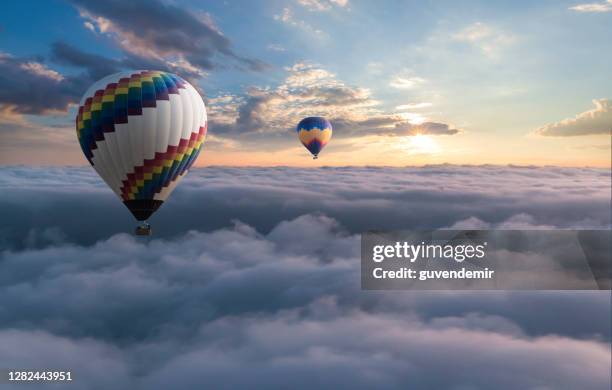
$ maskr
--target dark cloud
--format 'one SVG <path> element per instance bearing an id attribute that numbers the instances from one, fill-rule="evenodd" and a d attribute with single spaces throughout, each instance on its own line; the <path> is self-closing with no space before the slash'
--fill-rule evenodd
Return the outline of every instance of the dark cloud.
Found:
<path id="1" fill-rule="evenodd" d="M 198 70 L 175 66 L 163 60 L 141 56 L 130 53 L 125 53 L 121 59 L 115 59 L 83 51 L 65 42 L 56 42 L 52 45 L 51 52 L 51 58 L 58 63 L 75 67 L 84 71 L 87 78 L 91 83 L 111 74 L 127 69 L 153 69 L 172 72 L 176 73 L 188 80 L 197 87 L 197 81 L 201 76 Z"/>
<path id="2" fill-rule="evenodd" d="M 295 94 L 301 98 L 312 100 L 311 101 L 315 104 L 320 104 L 323 106 L 334 106 L 338 105 L 345 106 L 367 104 L 371 98 L 367 95 L 360 93 L 360 90 L 349 87 L 345 85 L 333 85 L 329 86 L 316 86 L 304 91 Z"/>
<path id="3" fill-rule="evenodd" d="M 78 69 L 79 73 L 72 75 L 64 75 L 52 69 L 38 58 L 15 57 L 7 54 L 0 53 L 0 82 L 4 86 L 0 91 L 0 121 L 11 123 L 15 126 L 34 128 L 33 124 L 27 123 L 20 118 L 19 114 L 29 114 L 44 115 L 55 111 L 62 112 L 67 111 L 69 105 L 79 101 L 84 91 L 95 81 L 110 74 L 126 69 L 154 69 L 165 70 L 178 73 L 196 85 L 196 81 L 200 76 L 198 72 L 172 66 L 164 61 L 127 53 L 122 59 L 114 59 L 81 50 L 64 42 L 57 42 L 52 45 L 50 58 L 56 63 L 71 66 Z"/>
<path id="4" fill-rule="evenodd" d="M 120 59 L 111 58 L 79 49 L 65 42 L 56 42 L 52 45 L 50 58 L 57 63 L 78 68 L 80 73 L 73 75 L 63 75 L 48 67 L 41 58 L 19 58 L 0 52 L 0 121 L 15 122 L 20 114 L 45 114 L 51 111 L 66 111 L 69 104 L 77 102 L 82 94 L 91 83 L 107 75 L 126 69 L 159 69 L 178 73 L 197 86 L 196 81 L 204 75 L 203 70 L 209 70 L 218 66 L 217 56 L 233 59 L 240 67 L 255 70 L 262 70 L 268 66 L 259 60 L 241 56 L 235 53 L 228 38 L 221 33 L 207 15 L 197 15 L 176 5 L 157 1 L 135 1 L 131 2 L 115 1 L 101 3 L 96 1 L 74 0 L 74 4 L 80 9 L 88 27 L 115 38 L 124 53 Z"/>
<path id="5" fill-rule="evenodd" d="M 54 70 L 38 58 L 15 57 L 7 54 L 0 53 L 0 82 L 4 86 L 0 91 L 0 121 L 12 124 L 13 128 L 25 127 L 32 131 L 40 133 L 34 124 L 24 121 L 20 114 L 29 114 L 42 115 L 56 112 L 65 112 L 70 104 L 77 103 L 91 83 L 103 77 L 124 69 L 157 69 L 178 72 L 184 77 L 193 82 L 200 77 L 197 72 L 174 68 L 163 61 L 128 54 L 119 60 L 113 59 L 83 51 L 64 42 L 57 42 L 52 45 L 51 52 L 51 58 L 55 63 L 72 66 L 80 70 L 75 75 L 64 75 Z M 3 130 L 7 130 L 5 125 Z"/>
<path id="6" fill-rule="evenodd" d="M 151 1 L 140 0 L 127 2 L 116 0 L 103 2 L 84 0 L 72 0 L 86 18 L 97 24 L 99 31 L 116 37 L 119 44 L 129 53 L 141 53 L 159 58 L 176 55 L 189 62 L 191 66 L 206 70 L 210 70 L 218 66 L 215 56 L 219 55 L 235 60 L 243 66 L 253 70 L 263 70 L 268 65 L 258 60 L 240 56 L 232 49 L 230 40 L 221 33 L 206 15 L 197 15 L 174 4 L 155 0 Z"/>
<path id="7" fill-rule="evenodd" d="M 457 129 L 449 127 L 449 125 L 444 123 L 429 122 L 425 122 L 418 125 L 413 125 L 410 127 L 409 134 L 412 135 L 420 134 L 427 135 L 454 135 L 459 133 L 460 131 Z"/>
<path id="8" fill-rule="evenodd" d="M 123 67 L 120 61 L 108 58 L 100 55 L 88 53 L 64 42 L 56 42 L 52 45 L 51 52 L 51 57 L 56 62 L 62 64 L 74 66 L 85 69 L 91 80 L 98 80 L 110 74 L 119 72 Z"/>
<path id="9" fill-rule="evenodd" d="M 239 107 L 238 114 L 235 125 L 230 127 L 230 131 L 241 133 L 262 131 L 260 130 L 266 127 L 267 119 L 265 114 L 261 112 L 264 107 L 273 100 L 282 98 L 279 95 L 273 93 L 269 94 L 256 94 L 248 96 L 244 104 Z M 225 127 L 220 127 L 221 135 L 225 129 Z"/>
<path id="10" fill-rule="evenodd" d="M 3 112 L 9 111 L 15 114 L 44 114 L 53 110 L 66 111 L 69 104 L 77 101 L 87 85 L 87 80 L 80 76 L 64 76 L 50 69 L 38 59 L 14 57 L 0 52 L 0 93 L 0 120 Z"/>
<path id="11" fill-rule="evenodd" d="M 426 122 L 419 124 L 412 124 L 406 120 L 396 115 L 389 115 L 387 116 L 377 116 L 369 118 L 365 120 L 357 121 L 346 120 L 342 118 L 337 118 L 333 119 L 334 129 L 340 130 L 333 135 L 338 134 L 340 138 L 349 137 L 354 137 L 378 134 L 378 135 L 399 136 L 428 135 L 455 135 L 462 132 L 458 129 L 454 128 L 445 123 L 431 122 Z"/>

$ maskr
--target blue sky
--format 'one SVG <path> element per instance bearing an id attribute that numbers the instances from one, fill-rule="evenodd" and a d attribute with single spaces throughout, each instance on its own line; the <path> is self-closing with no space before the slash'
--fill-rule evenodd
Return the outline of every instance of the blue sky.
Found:
<path id="1" fill-rule="evenodd" d="M 0 50 L 14 59 L 12 66 L 34 61 L 66 78 L 79 75 L 91 68 L 58 57 L 53 48 L 59 43 L 86 54 L 100 56 L 101 61 L 115 61 L 109 69 L 161 66 L 187 77 L 205 93 L 209 109 L 211 140 L 204 164 L 224 163 L 241 156 L 252 164 L 273 165 L 278 159 L 299 165 L 302 155 L 293 159 L 300 147 L 286 133 L 304 113 L 323 114 L 342 124 L 333 136 L 340 139 L 329 147 L 339 153 L 329 157 L 328 164 L 371 164 L 383 150 L 386 154 L 400 143 L 405 154 L 389 161 L 390 165 L 418 164 L 434 162 L 477 163 L 519 163 L 572 165 L 609 165 L 609 131 L 604 127 L 612 117 L 609 100 L 605 100 L 600 110 L 594 100 L 610 99 L 612 84 L 608 69 L 611 62 L 612 4 L 606 1 L 464 2 L 290 0 L 261 2 L 233 1 L 216 2 L 186 1 L 129 3 L 80 1 L 16 2 L 4 6 L 0 21 Z M 247 127 L 237 128 L 239 110 L 251 110 L 249 103 L 255 91 L 266 100 L 284 86 L 294 89 L 284 96 L 316 92 L 318 87 L 335 88 L 340 85 L 346 90 L 335 104 L 326 103 L 326 108 L 297 99 L 293 108 L 270 102 L 264 111 L 248 111 L 264 119 Z M 79 89 L 95 80 L 92 74 L 70 88 L 73 96 L 63 109 L 41 107 L 35 112 L 25 112 L 27 122 L 38 125 L 71 126 Z M 24 163 L 14 156 L 29 154 L 16 149 L 21 134 L 15 127 L 16 118 L 6 119 L 11 98 L 0 100 L 5 113 L 3 143 L 12 150 L 2 163 Z M 597 124 L 581 121 L 579 136 L 563 129 L 553 132 L 540 130 L 592 110 L 596 110 Z M 214 29 L 218 37 L 181 27 L 181 17 L 198 27 Z M 163 12 L 176 12 L 176 26 L 164 26 Z M 424 142 L 407 139 L 405 134 L 414 135 L 415 126 L 420 126 L 419 135 L 431 136 Z M 173 39 L 192 40 L 186 47 L 171 50 Z M 370 145 L 352 156 L 345 151 L 355 144 Z M 225 39 L 230 54 L 215 46 L 214 39 Z M 372 128 L 367 119 L 385 119 L 382 128 Z M 277 153 L 272 161 L 252 150 Z M 305 86 L 302 80 L 315 74 L 311 84 Z M 64 151 L 70 148 L 68 135 L 66 131 Z M 496 145 L 487 153 L 482 145 Z M 447 127 L 442 133 L 427 129 Z M 360 96 L 361 102 L 354 106 L 354 96 Z M 37 163 L 58 163 L 37 158 Z M 286 82 L 293 76 L 299 84 Z M 388 131 L 393 127 L 410 131 Z M 76 155 L 68 163 L 78 163 Z M 154 41 L 162 36 L 167 42 Z"/>

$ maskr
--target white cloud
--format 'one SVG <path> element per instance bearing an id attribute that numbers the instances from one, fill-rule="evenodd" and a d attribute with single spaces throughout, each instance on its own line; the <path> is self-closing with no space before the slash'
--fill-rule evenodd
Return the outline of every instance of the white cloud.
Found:
<path id="1" fill-rule="evenodd" d="M 333 3 L 341 7 L 345 7 L 349 2 L 349 0 L 329 0 Z"/>
<path id="2" fill-rule="evenodd" d="M 612 102 L 608 99 L 594 99 L 593 102 L 595 108 L 582 113 L 578 114 L 573 118 L 569 118 L 553 123 L 541 127 L 535 130 L 536 134 L 547 136 L 571 136 L 594 135 L 610 135 L 612 131 Z"/>
<path id="3" fill-rule="evenodd" d="M 421 102 L 419 103 L 412 103 L 408 104 L 400 105 L 395 108 L 398 110 L 408 110 L 424 108 L 431 107 L 433 103 L 427 102 Z"/>
<path id="4" fill-rule="evenodd" d="M 399 115 L 410 123 L 414 125 L 419 125 L 425 122 L 426 122 L 427 118 L 419 113 L 409 112 L 400 112 Z"/>
<path id="5" fill-rule="evenodd" d="M 296 118 L 315 115 L 325 116 L 331 120 L 338 137 L 346 138 L 383 135 L 388 136 L 399 136 L 419 134 L 442 135 L 455 135 L 460 131 L 443 123 L 427 122 L 425 116 L 413 113 L 387 112 L 381 108 L 380 102 L 373 97 L 369 89 L 346 84 L 333 73 L 316 64 L 299 62 L 285 69 L 288 73 L 283 83 L 273 88 L 250 88 L 244 96 L 233 96 L 231 100 L 225 99 L 215 99 L 209 102 L 209 117 L 218 134 L 229 136 L 239 136 L 246 133 L 259 133 L 263 135 L 279 135 L 293 127 Z M 423 78 L 412 78 L 414 83 L 424 82 Z M 286 138 L 287 145 L 294 145 Z M 275 145 L 273 149 L 278 150 L 279 145 Z"/>
<path id="6" fill-rule="evenodd" d="M 286 6 L 281 13 L 273 16 L 274 19 L 283 23 L 300 29 L 315 36 L 322 37 L 326 36 L 325 32 L 319 29 L 312 26 L 306 22 L 300 19 L 297 19 L 291 9 Z"/>
<path id="7" fill-rule="evenodd" d="M 317 65 L 300 62 L 290 67 L 284 69 L 289 72 L 289 74 L 281 88 L 291 89 L 289 88 L 312 87 L 321 85 L 330 86 L 340 85 L 336 78 L 336 75 L 328 71 Z"/>
<path id="8" fill-rule="evenodd" d="M 369 62 L 366 66 L 366 71 L 371 74 L 375 75 L 379 75 L 383 73 L 384 68 L 384 64 L 380 62 Z"/>
<path id="9" fill-rule="evenodd" d="M 394 88 L 401 89 L 412 89 L 426 82 L 426 80 L 420 77 L 415 77 L 395 76 L 390 80 L 389 85 Z"/>
<path id="10" fill-rule="evenodd" d="M 579 4 L 571 7 L 568 9 L 575 11 L 585 13 L 597 13 L 612 12 L 612 0 L 605 0 L 607 1 L 596 3 L 589 3 Z"/>
<path id="11" fill-rule="evenodd" d="M 331 10 L 334 6 L 342 8 L 347 6 L 349 1 L 347 0 L 298 0 L 298 3 L 302 6 L 306 8 L 310 11 L 327 11 Z"/>
<path id="12" fill-rule="evenodd" d="M 54 70 L 48 68 L 43 64 L 33 61 L 20 64 L 20 68 L 33 74 L 53 80 L 57 82 L 64 80 L 64 76 Z"/>
<path id="13" fill-rule="evenodd" d="M 609 388 L 610 291 L 553 292 L 461 291 L 363 293 L 359 285 L 359 232 L 372 226 L 424 228 L 423 223 L 440 225 L 459 220 L 481 226 L 511 220 L 520 224 L 571 223 L 587 214 L 601 215 L 609 206 L 609 170 L 557 168 L 467 167 L 442 165 L 419 168 L 345 168 L 299 169 L 216 168 L 192 170 L 174 202 L 159 210 L 171 218 L 156 217 L 157 235 L 148 241 L 114 231 L 100 234 L 87 244 L 75 242 L 70 226 L 84 234 L 100 228 L 108 216 L 116 230 L 123 222 L 107 208 L 114 195 L 104 194 L 91 169 L 66 168 L 56 169 L 15 167 L 0 169 L 0 199 L 12 223 L 11 232 L 20 224 L 46 234 L 27 234 L 27 244 L 41 247 L 3 251 L 0 266 L 0 358 L 20 367 L 48 367 L 50 363 L 75 370 L 75 385 L 89 389 L 298 388 L 404 389 L 491 388 L 504 390 L 540 387 L 593 390 Z M 210 227 L 211 219 L 229 224 L 230 214 L 219 216 L 221 210 L 247 218 L 267 218 L 266 222 Z M 337 213 L 338 218 L 303 213 L 306 209 Z M 43 231 L 41 220 L 58 224 L 58 232 Z M 195 225 L 172 232 L 163 232 L 191 219 Z M 89 228 L 82 229 L 83 210 L 88 210 Z M 529 217 L 519 214 L 530 207 L 536 212 Z M 599 193 L 607 186 L 607 204 Z"/>
<path id="14" fill-rule="evenodd" d="M 267 49 L 273 51 L 282 52 L 286 51 L 285 47 L 283 45 L 279 44 L 269 44 L 267 47 Z"/>
<path id="15" fill-rule="evenodd" d="M 499 56 L 502 49 L 506 46 L 511 44 L 516 41 L 514 36 L 490 25 L 481 22 L 477 22 L 468 26 L 452 35 L 452 38 L 457 41 L 467 43 L 479 49 L 486 56 L 492 59 L 497 59 Z"/>
<path id="16" fill-rule="evenodd" d="M 95 27 L 93 23 L 89 21 L 86 21 L 83 23 L 84 27 L 93 32 L 97 32 Z"/>
<path id="17" fill-rule="evenodd" d="M 233 96 L 231 100 L 227 99 L 209 101 L 210 115 L 211 121 L 216 124 L 220 122 L 233 132 L 254 132 L 281 133 L 294 124 L 296 118 L 317 114 L 332 118 L 342 118 L 348 120 L 363 120 L 380 113 L 375 107 L 380 103 L 371 97 L 369 89 L 348 85 L 337 78 L 335 74 L 315 64 L 298 62 L 292 66 L 285 68 L 287 75 L 284 81 L 274 88 L 250 88 L 244 96 Z M 224 131 L 217 126 L 217 130 Z"/>

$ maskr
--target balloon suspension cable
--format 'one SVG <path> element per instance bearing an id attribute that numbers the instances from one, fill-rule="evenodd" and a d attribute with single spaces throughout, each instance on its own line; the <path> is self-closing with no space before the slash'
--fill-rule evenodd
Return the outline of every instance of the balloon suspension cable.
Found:
<path id="1" fill-rule="evenodd" d="M 146 221 L 142 221 L 136 228 L 135 233 L 136 235 L 141 236 L 149 236 L 153 233 L 152 232 L 150 224 Z"/>

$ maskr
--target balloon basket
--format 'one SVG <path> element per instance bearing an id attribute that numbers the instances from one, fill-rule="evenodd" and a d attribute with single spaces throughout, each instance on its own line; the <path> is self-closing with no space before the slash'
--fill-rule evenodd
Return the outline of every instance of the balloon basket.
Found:
<path id="1" fill-rule="evenodd" d="M 146 222 L 144 222 L 137 226 L 135 230 L 135 235 L 140 236 L 149 236 L 152 234 L 152 230 L 150 225 Z"/>
<path id="2" fill-rule="evenodd" d="M 315 155 L 313 156 L 313 160 L 315 160 L 319 158 L 317 157 L 319 156 Z"/>

